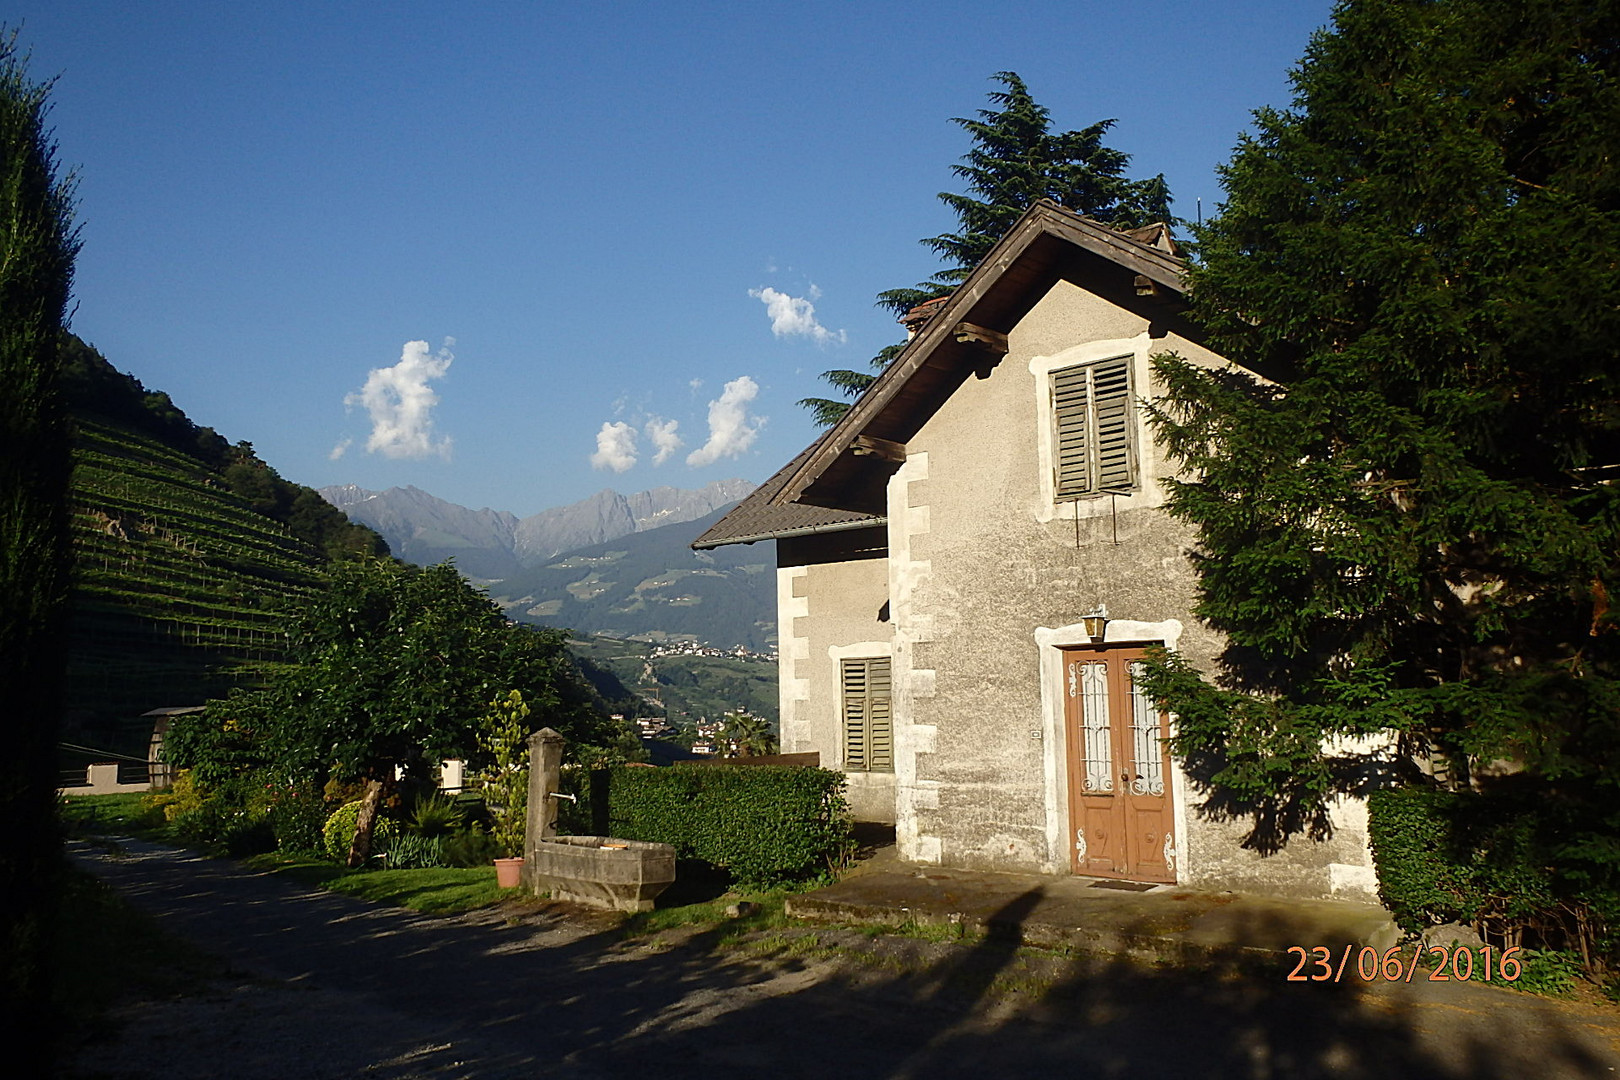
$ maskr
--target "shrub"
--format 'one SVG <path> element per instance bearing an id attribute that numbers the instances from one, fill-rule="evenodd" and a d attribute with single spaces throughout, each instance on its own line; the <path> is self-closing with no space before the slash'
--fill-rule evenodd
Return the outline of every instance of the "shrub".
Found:
<path id="1" fill-rule="evenodd" d="M 1420 933 L 1430 925 L 1447 922 L 1476 923 L 1482 903 L 1474 869 L 1455 841 L 1449 820 L 1459 798 L 1455 793 L 1413 790 L 1380 790 L 1369 797 L 1369 830 L 1381 898 L 1399 926 L 1409 933 Z"/>
<path id="2" fill-rule="evenodd" d="M 340 862 L 346 861 L 356 830 L 362 800 L 356 800 L 344 804 L 328 817 L 323 828 L 323 848 L 328 857 Z M 373 846 L 376 851 L 382 851 L 394 832 L 393 822 L 379 814 L 374 825 Z"/>
<path id="3" fill-rule="evenodd" d="M 484 793 L 486 805 L 493 816 L 494 824 L 492 834 L 503 857 L 522 856 L 526 830 L 529 765 L 527 718 L 531 711 L 519 691 L 513 690 L 505 697 L 490 701 L 480 744 L 493 761 L 484 774 Z"/>
<path id="4" fill-rule="evenodd" d="M 185 844 L 238 857 L 275 850 L 276 844 L 275 828 L 270 816 L 271 801 L 268 787 L 262 774 L 249 774 L 214 783 L 199 783 L 194 773 L 181 771 L 167 800 L 158 800 L 175 836 Z"/>
<path id="5" fill-rule="evenodd" d="M 218 844 L 230 857 L 237 858 L 266 853 L 276 850 L 278 843 L 273 822 L 267 815 L 257 815 L 245 810 L 238 813 L 224 824 L 218 838 Z"/>
<path id="6" fill-rule="evenodd" d="M 327 804 L 320 791 L 311 783 L 290 784 L 273 790 L 268 797 L 267 816 L 271 825 L 277 849 L 285 852 L 320 853 L 323 849 L 323 829 L 328 816 Z"/>
<path id="7" fill-rule="evenodd" d="M 173 822 L 180 816 L 200 808 L 203 800 L 203 794 L 196 780 L 193 770 L 181 769 L 176 772 L 173 783 L 167 791 L 157 791 L 146 797 L 148 804 L 162 812 L 165 821 Z"/>
<path id="8" fill-rule="evenodd" d="M 451 795 L 435 792 L 419 798 L 412 810 L 407 826 L 411 832 L 421 837 L 445 837 L 454 833 L 461 828 L 465 816 L 456 799 Z"/>
<path id="9" fill-rule="evenodd" d="M 499 846 L 493 836 L 481 826 L 474 825 L 451 836 L 443 842 L 442 856 L 447 866 L 465 868 L 487 866 L 500 856 Z"/>
<path id="10" fill-rule="evenodd" d="M 812 878 L 844 863 L 852 847 L 843 775 L 825 769 L 787 766 L 731 766 L 702 764 L 664 768 L 622 767 L 591 774 L 589 791 L 576 791 L 585 806 L 572 805 L 563 812 L 562 823 L 578 834 L 605 831 L 616 837 L 672 844 L 678 857 L 699 859 L 729 871 L 741 886 L 756 887 Z"/>
<path id="11" fill-rule="evenodd" d="M 1616 848 L 1597 842 L 1558 800 L 1541 791 L 1479 793 L 1404 789 L 1375 792 L 1369 799 L 1369 828 L 1381 897 L 1401 927 L 1412 934 L 1442 921 L 1472 924 L 1488 939 L 1506 946 L 1540 947 L 1546 957 L 1561 949 L 1578 956 L 1589 972 L 1599 974 L 1620 960 L 1620 887 L 1616 883 Z M 1548 983 L 1557 983 L 1556 964 L 1548 963 Z"/>
<path id="12" fill-rule="evenodd" d="M 444 838 L 440 836 L 423 836 L 410 833 L 392 833 L 379 841 L 376 854 L 385 869 L 413 869 L 442 868 L 448 865 L 443 857 Z"/>

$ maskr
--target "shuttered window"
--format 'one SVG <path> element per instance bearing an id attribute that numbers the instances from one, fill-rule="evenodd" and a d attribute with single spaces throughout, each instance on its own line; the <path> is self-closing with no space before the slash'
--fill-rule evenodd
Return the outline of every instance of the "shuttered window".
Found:
<path id="1" fill-rule="evenodd" d="M 893 771 L 893 745 L 891 699 L 891 662 L 889 658 L 847 659 L 841 662 L 844 742 L 844 767 L 846 771 Z"/>
<path id="2" fill-rule="evenodd" d="M 1060 500 L 1134 490 L 1136 478 L 1130 356 L 1124 356 L 1053 372 L 1051 376 L 1055 431 L 1054 448 L 1055 497 Z"/>

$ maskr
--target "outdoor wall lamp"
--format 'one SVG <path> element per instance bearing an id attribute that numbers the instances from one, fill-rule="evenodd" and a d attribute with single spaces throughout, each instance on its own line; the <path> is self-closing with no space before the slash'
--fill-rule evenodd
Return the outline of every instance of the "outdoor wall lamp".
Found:
<path id="1" fill-rule="evenodd" d="M 1081 617 L 1086 632 L 1093 643 L 1102 642 L 1108 620 L 1106 605 L 1100 603 L 1093 611 Z"/>

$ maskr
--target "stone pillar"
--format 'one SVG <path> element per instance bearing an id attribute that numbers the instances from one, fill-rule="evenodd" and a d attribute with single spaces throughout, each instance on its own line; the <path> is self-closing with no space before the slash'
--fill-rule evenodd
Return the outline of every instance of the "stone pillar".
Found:
<path id="1" fill-rule="evenodd" d="M 528 742 L 530 763 L 526 828 L 524 851 L 526 878 L 535 862 L 534 850 L 541 838 L 555 836 L 558 811 L 557 800 L 552 797 L 552 793 L 560 790 L 560 769 L 565 739 L 553 729 L 544 728 L 530 735 Z"/>

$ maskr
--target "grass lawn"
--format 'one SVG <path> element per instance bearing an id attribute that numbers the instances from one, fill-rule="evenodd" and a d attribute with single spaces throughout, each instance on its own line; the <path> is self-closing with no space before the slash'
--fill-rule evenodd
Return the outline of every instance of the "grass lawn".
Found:
<path id="1" fill-rule="evenodd" d="M 370 901 L 408 908 L 430 914 L 449 914 L 481 908 L 517 894 L 517 890 L 502 890 L 496 883 L 494 867 L 386 870 L 374 869 L 348 870 L 330 861 L 314 857 L 272 853 L 243 859 L 245 865 L 282 874 L 304 883 Z"/>
<path id="2" fill-rule="evenodd" d="M 493 867 L 395 870 L 365 869 L 352 871 L 321 857 L 275 852 L 242 859 L 245 866 L 288 876 L 306 885 L 438 916 L 479 909 L 522 894 L 518 891 L 498 888 Z M 723 876 L 683 862 L 680 881 L 663 897 L 664 907 L 625 918 L 622 932 L 632 938 L 693 924 L 717 927 L 726 941 L 757 930 L 781 927 L 789 922 L 782 909 L 788 890 L 728 894 Z M 146 807 L 143 793 L 123 793 L 111 795 L 79 796 L 64 800 L 63 822 L 70 835 L 97 837 L 131 835 L 166 843 L 176 843 L 160 813 Z M 753 903 L 756 908 L 743 918 L 731 919 L 724 914 L 727 906 L 740 900 Z"/>
<path id="3" fill-rule="evenodd" d="M 162 812 L 146 806 L 147 793 L 139 792 L 100 795 L 71 796 L 61 799 L 61 819 L 69 835 L 126 835 L 159 838 L 165 833 L 166 825 Z"/>
<path id="4" fill-rule="evenodd" d="M 319 857 L 273 853 L 246 858 L 245 865 L 286 875 L 310 885 L 380 903 L 405 907 L 431 914 L 451 914 L 487 906 L 515 894 L 515 890 L 503 890 L 497 887 L 493 865 L 471 868 L 392 870 L 370 869 L 351 871 Z M 68 835 L 89 837 L 136 836 L 167 843 L 178 842 L 169 832 L 161 813 L 146 807 L 144 792 L 75 797 L 63 799 L 62 818 Z"/>

